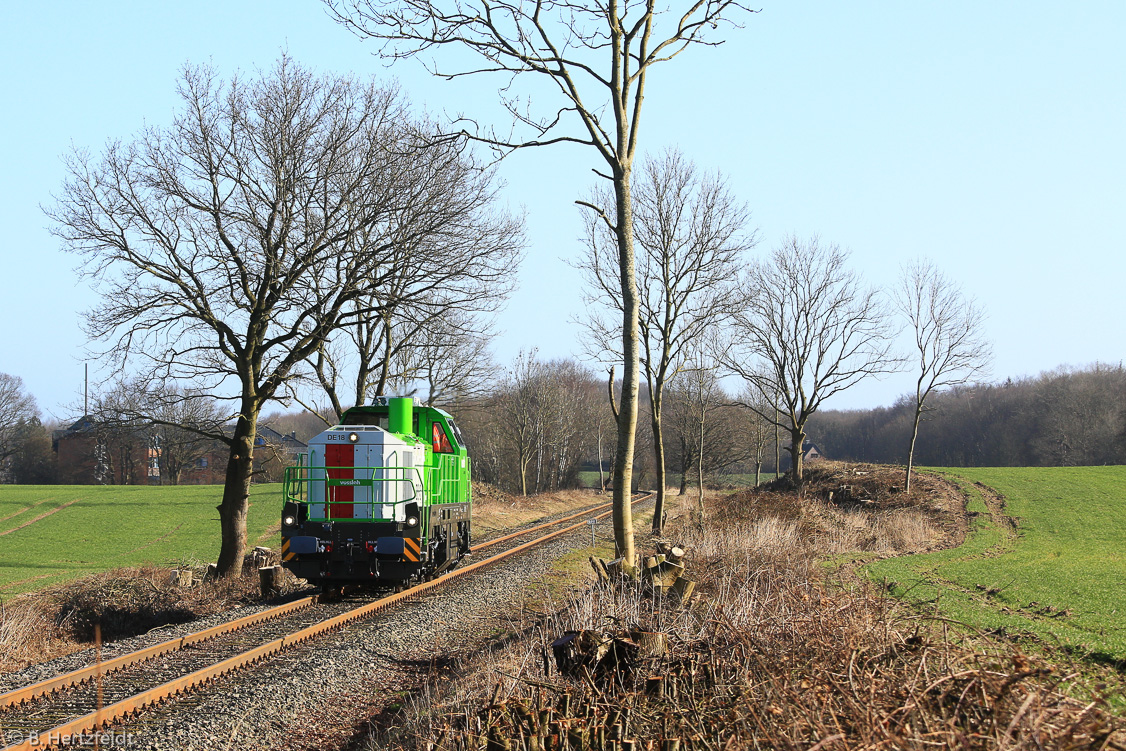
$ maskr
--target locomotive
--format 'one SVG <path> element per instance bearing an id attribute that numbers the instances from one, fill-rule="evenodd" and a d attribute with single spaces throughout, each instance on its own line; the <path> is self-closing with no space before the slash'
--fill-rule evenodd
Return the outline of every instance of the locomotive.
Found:
<path id="1" fill-rule="evenodd" d="M 417 405 L 414 399 L 377 397 L 375 404 L 354 407 L 344 411 L 339 423 L 313 438 L 295 466 L 285 468 L 282 519 L 282 564 L 298 577 L 328 589 L 357 583 L 404 585 L 434 577 L 456 565 L 471 549 L 471 507 L 470 460 L 460 431 L 447 411 Z"/>

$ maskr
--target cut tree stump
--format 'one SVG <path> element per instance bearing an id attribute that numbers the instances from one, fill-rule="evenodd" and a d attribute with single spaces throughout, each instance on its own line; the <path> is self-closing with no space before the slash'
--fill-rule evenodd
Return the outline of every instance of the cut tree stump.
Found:
<path id="1" fill-rule="evenodd" d="M 654 587 L 667 588 L 672 587 L 684 572 L 684 566 L 679 564 L 667 561 L 663 561 L 651 567 L 645 569 L 644 574 L 647 579 L 651 580 Z"/>
<path id="2" fill-rule="evenodd" d="M 178 587 L 187 589 L 192 587 L 194 583 L 194 572 L 190 569 L 184 569 L 180 570 L 173 570 L 172 573 L 170 583 Z"/>
<path id="3" fill-rule="evenodd" d="M 275 595 L 280 592 L 280 575 L 282 570 L 280 566 L 268 566 L 257 569 L 259 573 L 261 596 L 267 598 Z"/>
<path id="4" fill-rule="evenodd" d="M 684 578 L 678 578 L 676 582 L 672 585 L 672 590 L 677 596 L 680 603 L 686 603 L 691 596 L 695 587 L 695 582 Z"/>

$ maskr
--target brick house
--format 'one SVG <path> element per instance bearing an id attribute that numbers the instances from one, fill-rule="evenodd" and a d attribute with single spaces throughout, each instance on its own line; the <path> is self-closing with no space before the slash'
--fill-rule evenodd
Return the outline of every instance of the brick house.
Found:
<path id="1" fill-rule="evenodd" d="M 159 437 L 143 429 L 136 430 L 108 429 L 91 416 L 86 415 L 65 429 L 55 431 L 53 438 L 60 484 L 110 484 L 125 485 L 162 484 Z M 285 467 L 296 462 L 296 455 L 308 447 L 297 438 L 295 432 L 284 435 L 266 425 L 259 425 L 255 446 L 255 482 L 281 481 Z M 201 453 L 187 466 L 180 471 L 179 485 L 223 484 L 230 454 L 229 447 L 221 441 L 208 441 Z"/>
<path id="2" fill-rule="evenodd" d="M 57 476 L 59 484 L 106 484 L 129 485 L 147 484 L 150 480 L 153 449 L 150 437 L 144 431 L 108 428 L 89 415 L 85 415 L 67 428 L 56 430 L 51 439 L 57 462 Z"/>

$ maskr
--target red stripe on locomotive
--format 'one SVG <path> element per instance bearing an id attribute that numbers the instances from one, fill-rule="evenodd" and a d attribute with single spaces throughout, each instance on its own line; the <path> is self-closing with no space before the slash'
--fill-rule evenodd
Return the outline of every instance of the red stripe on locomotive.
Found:
<path id="1" fill-rule="evenodd" d="M 355 450 L 353 444 L 328 444 L 325 448 L 325 459 L 329 479 L 354 479 L 353 467 Z M 330 505 L 330 518 L 354 518 L 354 488 L 345 486 L 328 487 Z"/>

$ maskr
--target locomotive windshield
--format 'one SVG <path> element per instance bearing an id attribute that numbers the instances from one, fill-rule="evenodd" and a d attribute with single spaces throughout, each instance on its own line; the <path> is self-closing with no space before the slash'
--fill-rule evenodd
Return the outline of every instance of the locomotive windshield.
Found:
<path id="1" fill-rule="evenodd" d="M 458 444 L 463 448 L 467 448 L 466 443 L 460 430 L 451 417 L 447 421 L 453 433 Z"/>

